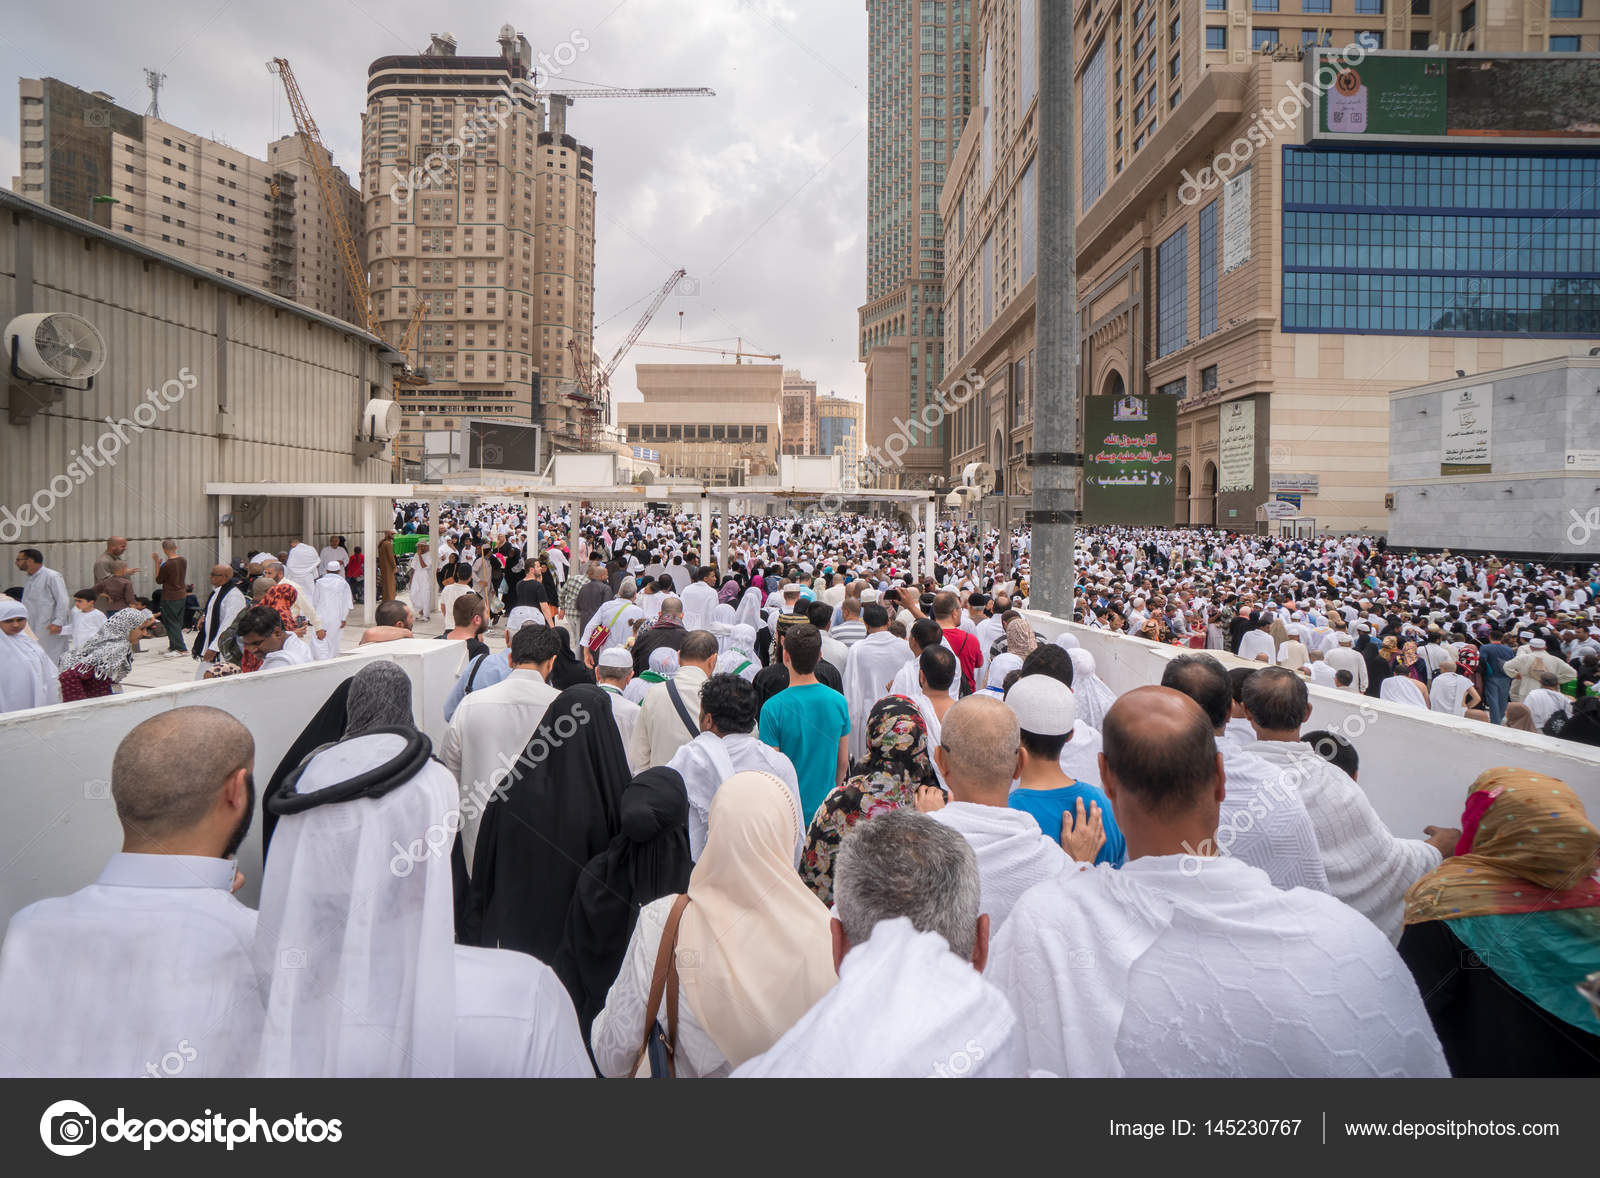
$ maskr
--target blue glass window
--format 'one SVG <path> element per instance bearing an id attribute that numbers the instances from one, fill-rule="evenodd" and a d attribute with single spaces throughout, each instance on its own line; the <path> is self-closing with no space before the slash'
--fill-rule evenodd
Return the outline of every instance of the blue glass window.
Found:
<path id="1" fill-rule="evenodd" d="M 1225 50 L 1227 46 L 1227 30 L 1225 26 L 1206 26 L 1206 50 Z"/>
<path id="2" fill-rule="evenodd" d="M 1094 50 L 1082 76 L 1081 93 L 1082 191 L 1083 206 L 1087 208 L 1102 194 L 1106 186 L 1106 121 L 1105 46 L 1103 40 Z"/>
<path id="3" fill-rule="evenodd" d="M 1218 238 L 1218 202 L 1214 200 L 1201 209 L 1198 226 L 1198 291 L 1199 335 L 1202 339 L 1217 330 Z"/>
<path id="4" fill-rule="evenodd" d="M 1157 247 L 1157 302 L 1157 357 L 1168 354 L 1187 344 L 1187 227 L 1181 227 Z"/>
<path id="5" fill-rule="evenodd" d="M 1582 17 L 1583 0 L 1550 0 L 1550 18 L 1555 19 L 1578 19 Z"/>
<path id="6" fill-rule="evenodd" d="M 1551 36 L 1549 40 L 1549 47 L 1551 52 L 1580 52 L 1581 44 L 1581 38 L 1577 35 L 1566 35 L 1564 36 Z"/>
<path id="7" fill-rule="evenodd" d="M 1309 14 L 1330 14 L 1332 10 L 1331 0 L 1303 0 L 1301 12 Z"/>
<path id="8" fill-rule="evenodd" d="M 1382 14 L 1384 10 L 1383 0 L 1355 0 L 1355 13 L 1359 15 L 1369 15 Z"/>
<path id="9" fill-rule="evenodd" d="M 1278 42 L 1279 34 L 1277 29 L 1252 29 L 1252 48 L 1257 51 L 1276 46 Z"/>
<path id="10" fill-rule="evenodd" d="M 1285 330 L 1397 334 L 1535 335 L 1590 338 L 1600 333 L 1600 159 L 1473 152 L 1319 151 L 1291 146 L 1285 151 L 1283 234 L 1283 320 Z"/>

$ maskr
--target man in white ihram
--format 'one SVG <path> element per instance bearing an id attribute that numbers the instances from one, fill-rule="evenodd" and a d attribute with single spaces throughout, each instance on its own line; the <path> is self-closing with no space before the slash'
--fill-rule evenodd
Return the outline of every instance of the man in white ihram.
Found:
<path id="1" fill-rule="evenodd" d="M 835 867 L 836 915 L 832 921 L 833 950 L 840 981 L 766 1052 L 735 1069 L 734 1078 L 799 1077 L 1015 1077 L 1025 1075 L 1023 1029 L 1007 1000 L 982 974 L 988 954 L 989 920 L 980 913 L 980 876 L 971 847 L 958 834 L 923 815 L 901 809 L 859 824 L 841 845 Z"/>
<path id="2" fill-rule="evenodd" d="M 1410 971 L 1377 927 L 1334 897 L 1304 889 L 1280 890 L 1259 870 L 1234 857 L 1203 858 L 1197 871 L 1187 849 L 1214 843 L 1225 777 L 1209 719 L 1192 699 L 1165 687 L 1143 687 L 1122 695 L 1105 719 L 1102 777 L 1129 851 L 1125 866 L 1066 873 L 1022 896 L 992 948 L 989 978 L 1007 995 L 1026 1030 L 1027 1067 L 1075 1077 L 1448 1076 L 1443 1053 Z"/>
<path id="3" fill-rule="evenodd" d="M 467 870 L 472 870 L 477 833 L 492 794 L 519 760 L 548 708 L 560 692 L 547 682 L 562 643 L 552 628 L 528 624 L 514 633 L 509 651 L 510 669 L 507 678 L 467 695 L 452 715 L 440 751 L 440 761 L 458 781 L 461 812 L 461 837 Z"/>
<path id="4" fill-rule="evenodd" d="M 857 760 L 865 754 L 866 719 L 873 705 L 888 692 L 888 687 L 902 668 L 911 663 L 914 657 L 907 643 L 890 632 L 888 611 L 876 602 L 863 606 L 862 618 L 867 630 L 867 637 L 849 647 L 842 679 L 850 718 L 850 755 Z"/>
<path id="5" fill-rule="evenodd" d="M 924 787 L 918 791 L 917 808 L 931 810 L 931 817 L 961 834 L 974 849 L 981 881 L 982 910 L 989 920 L 991 933 L 997 934 L 1019 898 L 1032 887 L 1078 866 L 1060 844 L 1043 834 L 1031 814 L 1008 806 L 1010 786 L 1021 774 L 1020 726 L 1012 708 L 998 698 L 981 694 L 958 701 L 946 714 L 940 743 L 932 755 L 949 791 L 949 804 L 939 805 L 938 791 Z M 1098 844 L 1087 852 L 1090 863 L 1099 849 Z"/>
<path id="6" fill-rule="evenodd" d="M 1285 771 L 1311 818 L 1330 893 L 1368 918 L 1397 944 L 1402 932 L 1405 893 L 1420 877 L 1439 865 L 1444 854 L 1452 853 L 1461 831 L 1429 826 L 1426 840 L 1395 838 L 1358 785 L 1349 776 L 1300 741 L 1300 728 L 1310 717 L 1309 695 L 1304 679 L 1284 668 L 1263 668 L 1244 681 L 1243 702 L 1259 740 L 1247 746 L 1250 753 Z"/>
<path id="7" fill-rule="evenodd" d="M 429 740 L 419 732 L 358 729 L 310 756 L 266 804 L 279 816 L 265 870 L 253 957 L 267 1005 L 258 1066 L 261 1074 L 276 1077 L 592 1077 L 571 1000 L 551 969 L 527 954 L 455 945 L 450 854 L 459 794 L 449 771 L 429 757 Z M 357 688 L 352 684 L 350 712 L 356 714 Z M 410 715 L 409 697 L 398 714 Z"/>
<path id="8" fill-rule="evenodd" d="M 252 772 L 254 745 L 248 729 L 223 711 L 207 707 L 184 707 L 161 712 L 131 729 L 112 758 L 110 790 L 123 831 L 122 851 L 110 859 L 97 881 L 69 896 L 41 901 L 13 915 L 0 952 L 0 1075 L 134 1078 L 148 1075 L 235 1076 L 251 1074 L 262 1021 L 262 1002 L 250 956 L 257 915 L 231 895 L 241 882 L 232 859 L 249 828 L 255 802 Z"/>
<path id="9" fill-rule="evenodd" d="M 798 808 L 800 798 L 797 774 L 787 755 L 757 739 L 760 704 L 754 685 L 737 676 L 725 674 L 708 677 L 698 695 L 700 734 L 677 750 L 666 764 L 683 778 L 689 803 L 688 829 L 691 859 L 698 861 L 707 841 L 710 808 L 719 787 L 736 773 L 748 771 L 769 773 L 781 779 L 794 795 Z M 795 862 L 798 867 L 805 832 L 795 846 Z"/>
<path id="10" fill-rule="evenodd" d="M 323 638 L 311 637 L 309 642 L 315 661 L 331 659 L 340 653 L 342 633 L 347 617 L 353 609 L 353 596 L 347 580 L 342 574 L 342 566 L 335 561 L 327 563 L 324 573 L 314 583 L 311 594 L 314 605 L 323 623 Z"/>
<path id="11" fill-rule="evenodd" d="M 1208 654 L 1185 654 L 1168 660 L 1160 684 L 1185 694 L 1199 705 L 1213 728 L 1226 779 L 1226 795 L 1220 809 L 1215 848 L 1195 848 L 1195 854 L 1228 854 L 1264 871 L 1278 888 L 1304 887 L 1321 892 L 1330 891 L 1313 824 L 1292 778 L 1278 766 L 1254 754 L 1259 742 L 1242 747 L 1223 741 L 1232 701 L 1228 674 L 1220 662 Z"/>

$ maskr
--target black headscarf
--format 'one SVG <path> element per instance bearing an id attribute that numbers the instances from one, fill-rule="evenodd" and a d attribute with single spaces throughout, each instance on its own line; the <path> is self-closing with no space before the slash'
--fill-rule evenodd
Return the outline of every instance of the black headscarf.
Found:
<path id="1" fill-rule="evenodd" d="M 552 702 L 500 792 L 486 808 L 477 837 L 469 901 L 458 939 L 463 943 L 520 950 L 550 963 L 556 954 L 580 874 L 592 858 L 606 850 L 621 829 L 621 795 L 630 778 L 624 747 L 614 720 L 609 696 L 597 686 L 582 685 L 566 690 Z"/>
<path id="2" fill-rule="evenodd" d="M 568 913 L 562 945 L 553 967 L 572 997 L 586 1039 L 621 967 L 642 905 L 686 890 L 692 866 L 687 831 L 688 802 L 683 778 L 673 769 L 658 767 L 641 772 L 624 790 L 621 801 L 621 831 L 605 850 L 585 866 Z"/>
<path id="3" fill-rule="evenodd" d="M 313 752 L 344 737 L 347 724 L 347 703 L 354 675 L 339 683 L 280 760 L 262 796 L 261 814 L 263 863 L 278 819 L 266 806 L 266 801 L 280 793 L 288 776 Z"/>
<path id="4" fill-rule="evenodd" d="M 561 648 L 555 659 L 548 683 L 560 691 L 580 684 L 596 684 L 595 673 L 574 655 L 569 632 L 565 626 L 557 626 L 554 631 L 560 642 Z"/>

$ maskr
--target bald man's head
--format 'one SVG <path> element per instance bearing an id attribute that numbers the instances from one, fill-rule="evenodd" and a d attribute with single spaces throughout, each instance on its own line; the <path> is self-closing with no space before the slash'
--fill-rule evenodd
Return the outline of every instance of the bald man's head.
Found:
<path id="1" fill-rule="evenodd" d="M 960 700 L 949 709 L 942 722 L 940 740 L 941 768 L 954 800 L 1005 806 L 1010 786 L 1017 769 L 1020 731 L 1015 715 L 1003 701 L 988 695 L 972 695 Z"/>
<path id="2" fill-rule="evenodd" d="M 1115 782 L 1116 793 L 1124 795 L 1155 819 L 1185 814 L 1208 799 L 1216 784 L 1219 770 L 1215 735 L 1205 713 L 1192 698 L 1172 688 L 1151 686 L 1134 689 L 1120 696 L 1106 713 L 1103 728 L 1103 773 Z"/>
<path id="3" fill-rule="evenodd" d="M 254 758 L 254 742 L 247 728 L 232 716 L 213 707 L 182 707 L 158 714 L 137 725 L 118 746 L 112 763 L 111 792 L 125 835 L 125 849 L 135 846 L 157 852 L 162 846 L 187 842 L 218 823 L 219 797 L 243 770 L 247 780 Z M 236 816 L 220 824 L 220 843 L 234 842 L 221 857 L 227 857 L 239 844 L 232 839 L 227 823 L 238 820 Z M 249 807 L 244 809 L 243 824 L 247 829 L 250 815 Z"/>

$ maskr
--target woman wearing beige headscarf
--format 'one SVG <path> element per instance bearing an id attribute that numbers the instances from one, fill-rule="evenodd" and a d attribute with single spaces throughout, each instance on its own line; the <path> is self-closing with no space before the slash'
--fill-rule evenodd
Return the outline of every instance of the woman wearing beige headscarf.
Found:
<path id="1" fill-rule="evenodd" d="M 804 828 L 794 795 L 780 778 L 767 773 L 745 772 L 730 777 L 718 790 L 711 805 L 706 846 L 691 875 L 674 953 L 682 995 L 677 1024 L 676 1073 L 679 1077 L 725 1076 L 741 1063 L 769 1049 L 835 982 L 828 911 L 794 870 L 793 849 Z M 596 1064 L 605 1076 L 634 1074 L 645 1041 L 647 1004 L 663 932 L 677 896 L 667 896 L 642 908 L 619 975 L 592 1027 L 591 1040 Z M 666 1026 L 665 1010 L 657 1018 Z"/>

